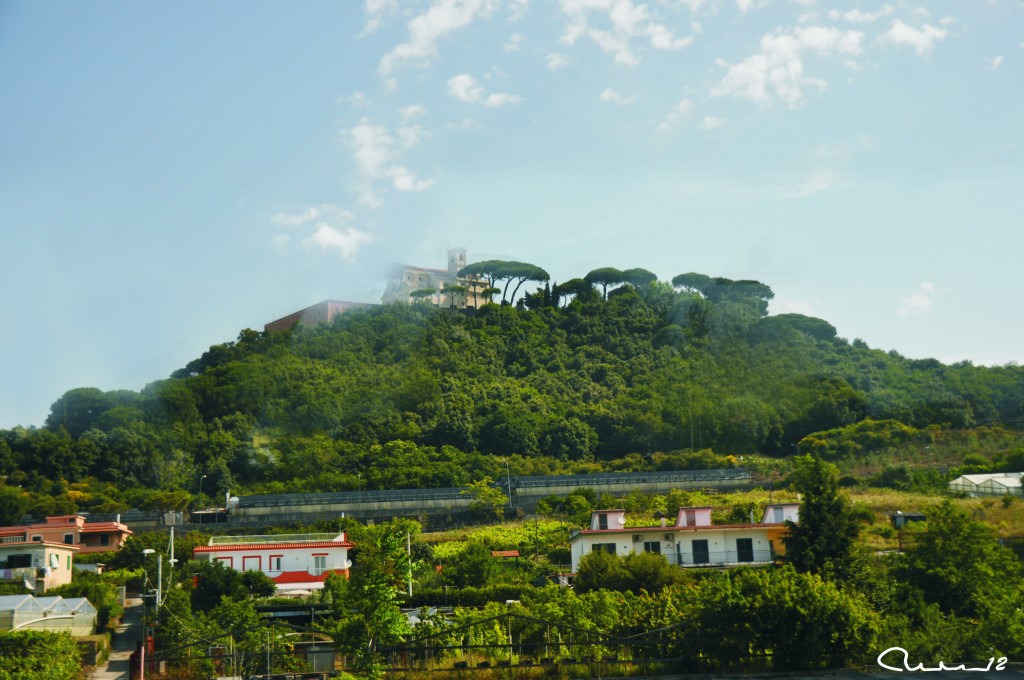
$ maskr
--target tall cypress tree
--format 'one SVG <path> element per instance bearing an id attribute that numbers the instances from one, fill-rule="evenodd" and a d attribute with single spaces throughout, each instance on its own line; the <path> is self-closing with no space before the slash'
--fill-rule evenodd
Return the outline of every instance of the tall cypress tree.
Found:
<path id="1" fill-rule="evenodd" d="M 788 533 L 783 539 L 786 549 L 786 558 L 798 571 L 816 573 L 826 572 L 840 577 L 848 574 L 859 530 L 848 497 L 839 493 L 838 474 L 836 467 L 815 456 L 805 455 L 794 459 L 796 471 L 793 486 L 802 496 L 798 523 L 787 521 Z"/>

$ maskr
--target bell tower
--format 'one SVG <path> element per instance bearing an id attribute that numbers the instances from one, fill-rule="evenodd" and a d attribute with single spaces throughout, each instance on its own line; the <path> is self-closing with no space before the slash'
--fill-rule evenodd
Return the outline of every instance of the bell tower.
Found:
<path id="1" fill-rule="evenodd" d="M 466 266 L 466 249 L 464 248 L 456 247 L 449 250 L 448 253 L 448 271 L 452 276 L 456 276 L 458 271 Z"/>

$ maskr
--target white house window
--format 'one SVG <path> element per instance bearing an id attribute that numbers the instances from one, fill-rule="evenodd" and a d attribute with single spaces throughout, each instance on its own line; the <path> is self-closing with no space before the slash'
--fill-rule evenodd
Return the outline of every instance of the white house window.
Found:
<path id="1" fill-rule="evenodd" d="M 598 529 L 603 530 L 608 530 L 608 519 L 606 514 L 598 514 Z"/>
<path id="2" fill-rule="evenodd" d="M 75 540 L 74 533 L 64 534 L 63 542 L 68 545 L 74 545 Z"/>
<path id="3" fill-rule="evenodd" d="M 268 567 L 269 571 L 278 572 L 282 570 L 281 565 L 282 557 L 279 555 L 274 555 L 269 557 Z"/>
<path id="4" fill-rule="evenodd" d="M 592 546 L 592 552 L 598 552 L 603 551 L 612 554 L 616 554 L 616 543 L 599 543 Z"/>
<path id="5" fill-rule="evenodd" d="M 660 541 L 655 541 L 651 542 L 644 542 L 644 551 L 650 553 L 654 553 L 661 554 L 661 545 Z"/>
<path id="6" fill-rule="evenodd" d="M 774 518 L 774 523 L 782 523 L 784 520 L 784 511 L 782 507 L 773 508 Z"/>
<path id="7" fill-rule="evenodd" d="M 326 555 L 314 555 L 313 558 L 314 563 L 313 566 L 313 571 L 314 575 L 319 575 L 323 574 L 326 570 Z"/>

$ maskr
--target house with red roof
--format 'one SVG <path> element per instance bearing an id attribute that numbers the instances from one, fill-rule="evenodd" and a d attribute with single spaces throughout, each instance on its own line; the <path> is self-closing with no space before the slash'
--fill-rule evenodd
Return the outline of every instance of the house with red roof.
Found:
<path id="1" fill-rule="evenodd" d="M 0 528 L 0 544 L 13 543 L 48 543 L 78 546 L 77 554 L 84 554 L 119 550 L 127 537 L 133 533 L 126 525 L 118 521 L 90 522 L 82 515 L 49 516 L 43 523 L 10 526 Z"/>
<path id="2" fill-rule="evenodd" d="M 590 528 L 575 532 L 570 539 L 572 571 L 576 572 L 583 556 L 596 550 L 623 556 L 632 553 L 651 552 L 663 555 L 670 563 L 683 567 L 724 567 L 772 563 L 785 552 L 781 539 L 786 530 L 786 521 L 798 521 L 799 504 L 773 504 L 766 507 L 759 523 L 727 524 L 712 524 L 710 507 L 679 508 L 674 525 L 669 526 L 665 520 L 658 526 L 627 526 L 625 509 L 596 510 L 592 514 Z"/>
<path id="3" fill-rule="evenodd" d="M 207 545 L 194 548 L 193 557 L 198 560 L 223 563 L 226 567 L 239 571 L 260 570 L 275 582 L 279 592 L 288 591 L 322 589 L 328 575 L 335 573 L 347 577 L 351 566 L 348 551 L 355 546 L 345 539 L 347 535 L 343 532 L 339 534 L 300 534 L 245 536 L 213 536 Z"/>

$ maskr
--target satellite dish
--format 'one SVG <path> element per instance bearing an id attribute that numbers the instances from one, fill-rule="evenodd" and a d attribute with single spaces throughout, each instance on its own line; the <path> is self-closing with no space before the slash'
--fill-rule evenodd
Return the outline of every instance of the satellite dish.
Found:
<path id="1" fill-rule="evenodd" d="M 620 525 L 624 525 L 626 522 L 624 515 L 620 515 L 617 520 Z"/>

